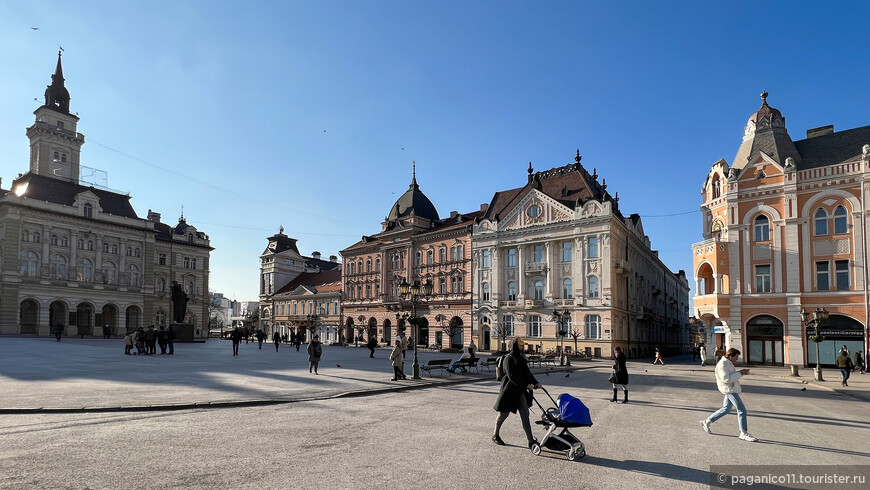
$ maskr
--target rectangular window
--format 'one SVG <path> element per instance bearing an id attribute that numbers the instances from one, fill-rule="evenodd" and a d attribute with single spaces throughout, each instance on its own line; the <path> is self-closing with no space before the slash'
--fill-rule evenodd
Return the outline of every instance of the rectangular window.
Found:
<path id="1" fill-rule="evenodd" d="M 483 251 L 482 252 L 482 262 L 481 266 L 484 268 L 489 268 L 491 267 L 490 252 L 489 250 L 485 250 Z"/>
<path id="2" fill-rule="evenodd" d="M 767 293 L 771 292 L 771 265 L 756 265 L 755 283 L 756 293 Z"/>
<path id="3" fill-rule="evenodd" d="M 158 258 L 159 264 L 160 265 L 166 265 L 166 254 L 164 254 L 160 253 Z"/>
<path id="4" fill-rule="evenodd" d="M 829 279 L 829 262 L 816 262 L 816 275 L 817 291 L 826 291 L 830 290 Z"/>
<path id="5" fill-rule="evenodd" d="M 599 315 L 585 315 L 585 335 L 586 339 L 596 339 L 600 338 L 600 327 L 601 321 Z"/>
<path id="6" fill-rule="evenodd" d="M 514 319 L 512 315 L 505 315 L 502 319 L 502 324 L 505 337 L 514 337 Z"/>
<path id="7" fill-rule="evenodd" d="M 184 257 L 183 260 L 183 264 L 184 268 L 189 268 L 190 266 L 190 258 L 188 257 Z"/>
<path id="8" fill-rule="evenodd" d="M 533 262 L 538 263 L 540 263 L 544 261 L 543 251 L 544 249 L 543 245 L 535 245 L 533 248 Z"/>
<path id="9" fill-rule="evenodd" d="M 508 252 L 507 262 L 508 262 L 507 266 L 510 267 L 516 267 L 517 265 L 517 250 L 515 249 L 509 249 Z"/>
<path id="10" fill-rule="evenodd" d="M 446 294 L 447 292 L 447 287 L 446 278 L 442 277 L 440 278 L 439 279 L 439 293 L 442 294 Z"/>
<path id="11" fill-rule="evenodd" d="M 534 337 L 541 337 L 541 317 L 538 315 L 530 315 L 529 318 L 528 329 L 529 327 L 529 336 Z"/>
<path id="12" fill-rule="evenodd" d="M 588 241 L 588 258 L 599 258 L 599 246 L 597 237 L 590 237 Z"/>
<path id="13" fill-rule="evenodd" d="M 569 240 L 568 242 L 563 242 L 562 247 L 562 262 L 572 262 L 572 244 Z"/>
<path id="14" fill-rule="evenodd" d="M 850 290 L 849 264 L 849 260 L 836 260 L 835 263 L 836 285 L 837 290 Z"/>

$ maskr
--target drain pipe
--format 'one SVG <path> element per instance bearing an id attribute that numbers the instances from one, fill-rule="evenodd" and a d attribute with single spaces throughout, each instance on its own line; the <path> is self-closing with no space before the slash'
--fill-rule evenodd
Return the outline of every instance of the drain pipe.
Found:
<path id="1" fill-rule="evenodd" d="M 862 247 L 862 263 L 864 271 L 865 328 L 865 336 L 864 357 L 866 366 L 867 353 L 870 346 L 870 290 L 867 283 L 868 279 L 867 237 L 866 224 L 865 185 L 866 175 L 868 168 L 868 160 L 870 160 L 870 144 L 865 144 L 862 148 L 862 165 L 861 190 Z"/>

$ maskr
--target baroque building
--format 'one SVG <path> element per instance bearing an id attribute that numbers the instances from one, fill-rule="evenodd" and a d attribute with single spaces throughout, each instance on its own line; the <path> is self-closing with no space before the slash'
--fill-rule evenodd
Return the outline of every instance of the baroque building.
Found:
<path id="1" fill-rule="evenodd" d="M 693 245 L 696 317 L 701 320 L 710 357 L 716 348 L 739 348 L 747 364 L 816 365 L 816 346 L 808 338 L 816 329 L 802 324 L 801 309 L 811 313 L 817 308 L 826 308 L 830 316 L 820 327 L 826 341 L 819 345 L 822 365 L 832 365 L 841 345 L 866 352 L 868 312 L 867 259 L 867 217 L 870 168 L 870 125 L 837 132 L 830 125 L 808 130 L 805 139 L 793 141 L 789 135 L 782 112 L 768 105 L 765 91 L 760 109 L 751 114 L 744 128 L 743 139 L 731 164 L 722 158 L 711 166 L 702 187 L 703 240 Z"/>
<path id="2" fill-rule="evenodd" d="M 279 290 L 273 297 L 273 330 L 287 337 L 292 333 L 301 336 L 301 341 L 306 343 L 311 332 L 319 334 L 321 342 L 327 344 L 339 342 L 346 339 L 341 328 L 342 324 L 341 295 L 341 270 L 339 266 L 331 269 L 302 273 Z"/>
<path id="3" fill-rule="evenodd" d="M 140 218 L 132 207 L 129 195 L 80 182 L 81 148 L 85 141 L 83 134 L 77 132 L 78 117 L 70 111 L 70 95 L 65 87 L 60 52 L 51 84 L 46 88 L 44 104 L 35 109 L 35 123 L 25 131 L 30 141 L 30 167 L 28 172 L 17 177 L 8 190 L 0 189 L 0 333 L 47 335 L 60 325 L 66 335 L 99 335 L 107 324 L 115 335 L 148 324 L 168 326 L 174 318 L 169 293 L 173 280 L 182 286 L 188 297 L 184 324 L 192 325 L 179 331 L 179 339 L 205 338 L 207 334 L 208 310 L 208 272 L 211 247 L 208 236 L 187 224 L 183 216 L 174 227 L 160 222 L 160 214 L 149 210 L 147 218 Z"/>
<path id="4" fill-rule="evenodd" d="M 333 310 L 334 293 L 333 288 L 338 276 L 319 274 L 327 271 L 340 270 L 341 265 L 334 255 L 329 257 L 330 261 L 321 260 L 320 252 L 313 252 L 311 257 L 302 256 L 297 247 L 297 239 L 286 236 L 282 225 L 278 233 L 268 238 L 267 247 L 260 256 L 261 267 L 260 272 L 259 319 L 259 327 L 271 337 L 276 331 L 283 336 L 289 336 L 291 332 L 302 332 L 314 321 L 307 316 L 318 314 L 324 324 L 337 328 L 340 321 L 340 303 L 336 302 Z M 306 297 L 304 301 L 299 297 L 304 291 L 313 297 Z M 328 309 L 332 313 L 319 315 Z M 294 306 L 296 312 L 292 313 Z"/>
<path id="5" fill-rule="evenodd" d="M 574 163 L 535 173 L 529 163 L 527 181 L 523 187 L 497 192 L 473 229 L 473 321 L 479 328 L 481 350 L 500 349 L 507 340 L 518 337 L 540 350 L 576 349 L 594 357 L 609 356 L 614 346 L 621 346 L 629 357 L 649 356 L 657 346 L 667 353 L 688 352 L 688 283 L 684 272 L 672 273 L 651 248 L 638 214 L 623 217 L 618 205 L 619 197 L 610 195 L 605 181 L 599 182 L 597 172 L 590 173 L 583 167 L 578 150 Z"/>
<path id="6" fill-rule="evenodd" d="M 405 326 L 405 317 L 413 313 L 415 307 L 399 294 L 401 282 L 425 284 L 430 282 L 433 292 L 416 305 L 416 316 L 426 318 L 426 324 L 418 326 L 419 332 L 408 331 L 409 338 L 421 346 L 461 347 L 472 340 L 471 321 L 471 232 L 474 220 L 481 215 L 482 210 L 464 214 L 453 211 L 449 216 L 441 218 L 434 205 L 420 189 L 414 171 L 409 189 L 391 206 L 379 233 L 363 237 L 360 241 L 341 251 L 344 264 L 342 273 L 344 322 L 348 339 L 362 335 L 390 343 Z"/>

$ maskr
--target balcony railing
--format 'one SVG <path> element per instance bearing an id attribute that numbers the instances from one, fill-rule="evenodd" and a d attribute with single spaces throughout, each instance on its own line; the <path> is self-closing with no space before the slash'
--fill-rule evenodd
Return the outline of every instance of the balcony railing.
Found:
<path id="1" fill-rule="evenodd" d="M 530 300 L 525 300 L 524 304 L 524 308 L 527 309 L 532 309 L 539 308 L 543 307 L 544 301 L 541 299 L 534 299 Z"/>
<path id="2" fill-rule="evenodd" d="M 527 262 L 525 269 L 526 273 L 546 273 L 548 268 L 546 262 Z"/>

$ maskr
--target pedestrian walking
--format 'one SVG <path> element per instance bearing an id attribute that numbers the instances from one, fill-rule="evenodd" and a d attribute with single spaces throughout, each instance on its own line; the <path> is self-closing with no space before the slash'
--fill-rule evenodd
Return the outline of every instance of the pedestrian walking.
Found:
<path id="1" fill-rule="evenodd" d="M 55 324 L 52 328 L 52 330 L 57 342 L 60 342 L 63 333 L 64 327 L 62 324 Z"/>
<path id="2" fill-rule="evenodd" d="M 302 343 L 302 336 L 301 332 L 296 333 L 295 343 L 295 347 L 297 352 L 301 351 L 300 350 L 300 347 Z"/>
<path id="3" fill-rule="evenodd" d="M 168 328 L 167 336 L 168 350 L 168 355 L 174 355 L 174 340 L 176 339 L 176 335 L 174 329 L 171 324 Z"/>
<path id="4" fill-rule="evenodd" d="M 394 370 L 394 375 L 392 381 L 402 380 L 407 379 L 403 372 L 404 359 L 400 341 L 397 339 L 393 350 L 390 355 L 390 359 Z"/>
<path id="5" fill-rule="evenodd" d="M 262 345 L 265 337 L 265 333 L 260 329 L 258 329 L 256 333 L 256 337 L 258 342 L 258 349 L 260 350 L 262 349 Z"/>
<path id="6" fill-rule="evenodd" d="M 107 339 L 111 338 L 111 329 L 109 325 L 104 325 L 102 331 L 103 329 L 103 339 Z"/>
<path id="7" fill-rule="evenodd" d="M 233 356 L 237 356 L 239 353 L 239 347 L 242 337 L 242 333 L 239 327 L 235 327 L 230 335 L 232 346 Z"/>
<path id="8" fill-rule="evenodd" d="M 848 385 L 848 380 L 853 369 L 854 365 L 846 350 L 841 350 L 840 355 L 836 360 L 837 367 L 840 368 L 842 377 L 842 386 L 847 387 Z"/>
<path id="9" fill-rule="evenodd" d="M 859 370 L 860 374 L 865 374 L 865 363 L 862 351 L 858 350 L 855 354 L 855 359 L 854 363 L 856 371 Z"/>
<path id="10" fill-rule="evenodd" d="M 737 408 L 738 424 L 740 432 L 739 439 L 750 442 L 755 442 L 759 440 L 748 433 L 748 427 L 746 410 L 740 395 L 741 391 L 740 378 L 750 373 L 749 369 L 736 370 L 733 363 L 737 361 L 740 355 L 740 350 L 731 347 L 717 364 L 715 371 L 715 375 L 718 389 L 724 396 L 723 406 L 706 419 L 699 422 L 706 433 L 712 434 L 710 425 L 730 412 L 732 407 Z"/>
<path id="11" fill-rule="evenodd" d="M 656 347 L 655 350 L 655 358 L 653 363 L 654 365 L 658 362 L 660 362 L 662 366 L 664 364 L 660 351 L 658 347 Z"/>
<path id="12" fill-rule="evenodd" d="M 133 339 L 133 337 L 131 333 L 127 333 L 127 334 L 124 338 L 125 349 L 124 354 L 127 355 L 132 355 Z"/>
<path id="13" fill-rule="evenodd" d="M 377 341 L 375 337 L 371 336 L 368 341 L 367 346 L 370 351 L 370 358 L 374 358 L 374 355 L 375 349 L 377 345 Z"/>
<path id="14" fill-rule="evenodd" d="M 475 357 L 476 350 L 476 346 L 473 340 L 473 339 L 469 342 L 468 351 L 469 353 L 471 358 Z"/>
<path id="15" fill-rule="evenodd" d="M 706 366 L 706 360 L 707 354 L 705 344 L 701 344 L 699 348 L 699 353 L 701 364 L 702 367 Z"/>
<path id="16" fill-rule="evenodd" d="M 307 347 L 307 352 L 309 356 L 309 373 L 311 373 L 313 368 L 314 374 L 318 374 L 318 365 L 320 361 L 322 354 L 322 345 L 319 340 L 319 336 L 315 334 L 310 342 Z"/>
<path id="17" fill-rule="evenodd" d="M 850 352 L 847 346 L 847 345 L 844 344 L 841 348 L 840 352 L 841 354 L 844 353 L 848 356 L 850 355 Z"/>
<path id="18" fill-rule="evenodd" d="M 397 344 L 401 345 L 402 354 L 403 360 L 406 356 L 406 352 L 408 348 L 408 339 L 405 334 L 404 332 L 400 332 L 398 337 L 397 340 Z"/>
<path id="19" fill-rule="evenodd" d="M 498 445 L 505 445 L 499 434 L 502 424 L 511 413 L 519 413 L 524 431 L 527 437 L 529 448 L 537 442 L 533 435 L 529 418 L 529 409 L 532 399 L 532 390 L 543 387 L 530 372 L 522 347 L 527 344 L 519 338 L 514 338 L 510 345 L 510 351 L 503 360 L 504 376 L 494 408 L 499 414 L 496 420 L 494 433 L 491 440 Z"/>
<path id="20" fill-rule="evenodd" d="M 282 336 L 281 335 L 277 330 L 273 334 L 273 340 L 275 347 L 277 353 L 280 345 Z"/>
<path id="21" fill-rule="evenodd" d="M 621 385 L 624 395 L 623 403 L 628 403 L 628 393 L 627 386 L 629 379 L 626 364 L 626 357 L 621 348 L 618 346 L 614 348 L 614 353 L 615 361 L 613 367 L 613 371 L 609 380 L 612 384 L 613 394 L 611 402 L 617 402 L 617 384 Z"/>

